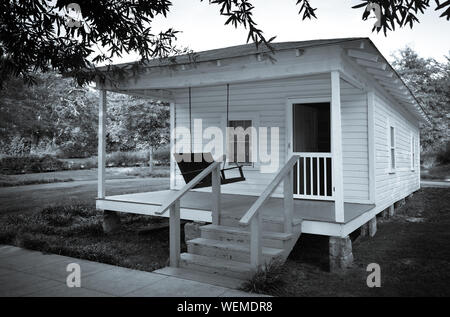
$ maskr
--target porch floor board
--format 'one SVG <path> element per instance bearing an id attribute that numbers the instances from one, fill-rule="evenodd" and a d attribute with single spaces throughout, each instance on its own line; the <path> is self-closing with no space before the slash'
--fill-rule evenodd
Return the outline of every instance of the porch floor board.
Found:
<path id="1" fill-rule="evenodd" d="M 334 202 L 326 201 L 294 199 L 294 218 L 306 220 L 328 222 L 335 223 L 334 214 Z M 173 194 L 174 190 L 162 190 L 164 191 L 146 192 L 122 195 L 108 196 L 103 200 L 112 201 L 135 203 L 148 205 L 159 206 L 169 198 Z M 256 196 L 232 194 L 221 194 L 221 208 L 223 214 L 241 216 L 248 210 L 258 197 Z M 211 211 L 211 193 L 203 191 L 191 191 L 182 197 L 180 204 L 181 208 L 207 211 Z M 347 223 L 364 213 L 375 207 L 375 205 L 368 204 L 344 203 L 344 222 Z M 263 208 L 263 214 L 267 216 L 274 216 L 278 217 L 283 215 L 283 198 L 271 197 L 266 203 Z"/>

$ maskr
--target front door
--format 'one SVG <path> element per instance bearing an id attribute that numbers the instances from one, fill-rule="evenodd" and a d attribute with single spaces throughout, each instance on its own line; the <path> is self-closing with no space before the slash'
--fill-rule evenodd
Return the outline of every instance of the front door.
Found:
<path id="1" fill-rule="evenodd" d="M 292 105 L 292 153 L 301 156 L 294 168 L 294 197 L 299 198 L 329 200 L 333 200 L 332 179 L 332 164 L 331 145 L 330 102 L 326 103 L 300 103 Z"/>

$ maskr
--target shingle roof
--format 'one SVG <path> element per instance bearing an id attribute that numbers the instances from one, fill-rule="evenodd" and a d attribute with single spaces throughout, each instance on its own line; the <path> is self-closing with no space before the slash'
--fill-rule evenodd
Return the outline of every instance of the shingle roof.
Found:
<path id="1" fill-rule="evenodd" d="M 261 45 L 257 48 L 254 43 L 234 46 L 197 52 L 195 52 L 195 62 L 201 62 L 210 61 L 243 56 L 261 53 L 266 53 L 271 51 L 266 45 Z M 272 48 L 277 51 L 301 48 L 313 47 L 336 44 L 344 42 L 367 39 L 368 38 L 356 37 L 354 38 L 322 39 L 314 40 L 285 42 L 271 43 Z M 192 55 L 186 54 L 176 56 L 176 62 L 180 64 L 191 62 Z M 144 65 L 148 67 L 165 65 L 164 60 L 158 59 L 153 59 L 146 62 Z M 116 64 L 115 66 L 131 65 L 135 63 L 125 63 L 123 64 Z"/>

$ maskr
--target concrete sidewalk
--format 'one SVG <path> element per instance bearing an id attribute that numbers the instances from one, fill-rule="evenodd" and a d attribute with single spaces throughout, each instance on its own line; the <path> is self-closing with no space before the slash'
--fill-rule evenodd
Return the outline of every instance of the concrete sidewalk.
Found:
<path id="1" fill-rule="evenodd" d="M 252 294 L 227 288 L 151 272 L 145 272 L 73 258 L 27 250 L 11 246 L 0 245 L 0 296 L 43 296 L 47 297 L 58 296 L 86 296 L 90 297 L 109 296 L 169 297 L 173 296 L 188 297 L 235 297 L 260 296 L 256 294 Z M 71 273 L 66 271 L 67 265 L 71 263 L 78 263 L 81 268 L 81 288 L 69 288 L 66 284 L 67 276 Z"/>

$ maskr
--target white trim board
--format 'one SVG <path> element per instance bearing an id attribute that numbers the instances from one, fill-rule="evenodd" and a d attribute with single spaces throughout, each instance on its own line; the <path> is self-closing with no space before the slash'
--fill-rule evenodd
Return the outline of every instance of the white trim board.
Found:
<path id="1" fill-rule="evenodd" d="M 229 110 L 228 115 L 228 120 L 252 120 L 252 126 L 257 130 L 257 134 L 252 136 L 252 145 L 257 144 L 256 149 L 259 150 L 259 139 L 258 130 L 260 126 L 260 113 L 254 112 L 241 111 Z M 224 153 L 228 156 L 227 149 L 228 141 L 228 137 L 226 129 L 227 125 L 227 117 L 226 113 L 220 115 L 220 122 L 224 140 L 223 141 Z M 258 151 L 255 151 L 253 147 L 251 150 L 253 163 L 252 165 L 244 165 L 242 170 L 259 170 L 260 166 L 258 155 Z M 236 165 L 231 165 L 227 162 L 226 166 L 234 166 Z"/>
<path id="2" fill-rule="evenodd" d="M 155 216 L 160 217 L 164 217 L 168 218 L 171 213 L 167 212 L 161 215 L 156 215 L 156 213 L 162 207 L 159 205 L 152 205 L 134 202 L 124 201 L 119 201 L 104 199 L 97 199 L 96 204 L 96 208 L 102 210 L 106 210 L 120 212 Z M 181 219 L 197 221 L 206 222 L 212 222 L 211 212 L 209 211 L 185 208 L 180 208 L 180 217 Z"/>
<path id="3" fill-rule="evenodd" d="M 293 115 L 292 110 L 294 104 L 298 104 L 321 103 L 330 103 L 330 125 L 331 123 L 331 91 L 329 97 L 312 97 L 304 98 L 290 97 L 286 98 L 286 103 L 285 101 L 286 107 L 285 113 L 286 119 L 286 129 L 285 146 L 286 162 L 293 153 L 292 147 L 293 145 Z"/>

